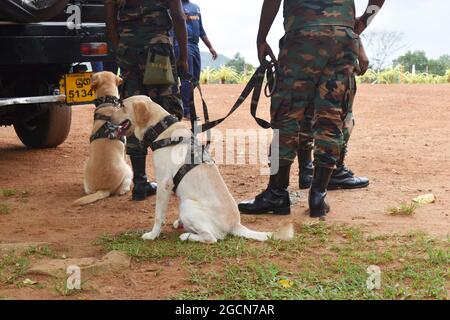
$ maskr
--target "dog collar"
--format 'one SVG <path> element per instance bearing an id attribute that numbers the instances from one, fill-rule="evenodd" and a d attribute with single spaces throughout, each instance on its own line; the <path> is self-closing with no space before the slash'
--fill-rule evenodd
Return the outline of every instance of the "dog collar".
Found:
<path id="1" fill-rule="evenodd" d="M 122 101 L 120 98 L 113 96 L 104 96 L 97 98 L 94 102 L 94 103 L 97 109 L 98 108 L 105 104 L 111 104 L 115 106 L 116 107 L 118 107 L 122 105 Z"/>

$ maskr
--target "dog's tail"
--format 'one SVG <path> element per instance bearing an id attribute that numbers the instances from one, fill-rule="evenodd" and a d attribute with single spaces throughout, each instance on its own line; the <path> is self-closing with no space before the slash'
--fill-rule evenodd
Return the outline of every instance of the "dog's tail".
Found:
<path id="1" fill-rule="evenodd" d="M 255 240 L 260 241 L 265 241 L 271 238 L 277 240 L 288 241 L 294 238 L 294 228 L 292 222 L 286 222 L 281 224 L 279 228 L 276 232 L 259 232 L 251 230 L 244 226 L 240 224 L 232 231 L 233 235 Z"/>
<path id="2" fill-rule="evenodd" d="M 104 199 L 110 196 L 111 194 L 111 192 L 107 190 L 100 190 L 96 192 L 83 197 L 73 202 L 72 206 L 83 206 L 88 204 L 93 203 L 99 200 Z"/>

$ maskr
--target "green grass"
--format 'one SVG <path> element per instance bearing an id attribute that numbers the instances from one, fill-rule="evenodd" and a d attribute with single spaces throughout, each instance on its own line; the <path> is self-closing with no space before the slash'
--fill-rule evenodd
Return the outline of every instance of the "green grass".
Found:
<path id="1" fill-rule="evenodd" d="M 62 278 L 55 279 L 54 285 L 54 289 L 56 293 L 64 297 L 74 296 L 78 295 L 84 291 L 85 291 L 85 283 L 87 282 L 81 282 L 80 287 L 80 289 L 69 289 L 67 286 L 67 278 L 66 277 Z"/>
<path id="2" fill-rule="evenodd" d="M 30 266 L 31 261 L 30 261 L 29 257 L 17 254 L 12 251 L 0 257 L 0 283 L 7 284 L 11 284 L 16 283 L 17 280 L 24 275 Z"/>
<path id="3" fill-rule="evenodd" d="M 176 299 L 370 299 L 443 299 L 448 298 L 450 276 L 448 266 L 449 258 L 448 241 L 432 239 L 421 233 L 414 233 L 403 236 L 391 235 L 368 237 L 361 229 L 335 225 L 330 225 L 322 222 L 304 225 L 293 241 L 288 242 L 272 241 L 258 243 L 240 238 L 231 237 L 212 245 L 193 243 L 183 243 L 177 239 L 177 233 L 173 232 L 154 242 L 146 242 L 140 239 L 141 232 L 128 233 L 115 236 L 104 236 L 97 242 L 107 250 L 119 250 L 127 253 L 137 262 L 151 261 L 156 262 L 175 260 L 186 268 L 188 275 L 187 281 L 189 285 L 171 298 Z M 382 277 L 382 286 L 380 290 L 371 291 L 366 288 L 367 269 L 371 264 L 381 267 Z"/>
<path id="4" fill-rule="evenodd" d="M 8 203 L 4 201 L 0 201 L 0 215 L 5 215 L 10 213 L 10 207 Z"/>
<path id="5" fill-rule="evenodd" d="M 25 275 L 31 265 L 32 260 L 43 256 L 48 257 L 55 257 L 55 255 L 52 251 L 48 246 L 36 247 L 32 246 L 20 254 L 13 251 L 4 254 L 0 254 L 0 284 L 15 284 L 19 286 L 22 286 L 19 280 Z"/>
<path id="6" fill-rule="evenodd" d="M 5 197 L 11 197 L 16 195 L 18 191 L 13 189 L 0 189 L 0 194 L 1 194 Z"/>
<path id="7" fill-rule="evenodd" d="M 407 203 L 405 202 L 400 204 L 400 205 L 396 207 L 392 207 L 388 209 L 389 214 L 396 216 L 410 216 L 414 214 L 416 209 L 420 206 L 418 204 L 414 202 Z"/>

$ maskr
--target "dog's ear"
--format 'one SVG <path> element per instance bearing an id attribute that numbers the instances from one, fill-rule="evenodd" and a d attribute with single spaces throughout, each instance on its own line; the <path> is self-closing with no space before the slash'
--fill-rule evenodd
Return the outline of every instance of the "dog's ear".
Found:
<path id="1" fill-rule="evenodd" d="M 91 78 L 91 86 L 93 90 L 97 90 L 98 86 L 99 87 L 101 80 L 101 75 L 100 77 L 99 73 L 94 73 Z"/>
<path id="2" fill-rule="evenodd" d="M 137 102 L 133 103 L 133 108 L 135 119 L 137 126 L 144 126 L 149 122 L 150 118 L 150 113 L 145 102 Z"/>
<path id="3" fill-rule="evenodd" d="M 121 77 L 117 76 L 116 77 L 116 85 L 119 86 L 122 84 L 123 84 L 123 79 Z"/>

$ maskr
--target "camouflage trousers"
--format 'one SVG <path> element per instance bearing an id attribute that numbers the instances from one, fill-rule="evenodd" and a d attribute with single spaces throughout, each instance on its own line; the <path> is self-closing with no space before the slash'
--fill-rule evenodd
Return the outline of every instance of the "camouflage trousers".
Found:
<path id="1" fill-rule="evenodd" d="M 358 36 L 350 28 L 334 26 L 308 27 L 299 31 L 287 33 L 280 44 L 278 83 L 277 92 L 272 96 L 271 111 L 271 121 L 273 128 L 280 130 L 274 138 L 279 138 L 279 164 L 293 162 L 297 154 L 301 123 L 312 118 L 312 129 L 314 140 L 314 158 L 315 165 L 321 167 L 334 168 L 339 159 L 344 141 L 344 136 L 343 132 L 346 113 L 346 107 L 349 103 L 350 80 L 355 70 L 359 47 Z"/>
<path id="2" fill-rule="evenodd" d="M 351 87 L 349 91 L 349 98 L 347 104 L 347 100 L 344 100 L 343 108 L 344 112 L 344 119 L 342 133 L 343 131 L 343 144 L 341 153 L 347 154 L 348 144 L 349 140 L 355 124 L 354 116 L 353 111 L 353 105 L 357 90 L 356 77 L 354 73 L 351 78 Z M 305 111 L 304 119 L 300 123 L 299 141 L 299 145 L 298 149 L 304 151 L 308 151 L 314 149 L 314 138 L 312 128 L 313 127 L 314 109 L 312 105 Z"/>
<path id="3" fill-rule="evenodd" d="M 171 85 L 143 85 L 143 79 L 149 50 L 155 51 L 159 54 L 169 56 L 171 62 L 174 78 L 178 80 L 176 65 L 176 61 L 172 45 L 168 37 L 162 36 L 153 43 L 151 41 L 147 46 L 140 43 L 135 43 L 135 37 L 128 37 L 122 35 L 120 44 L 117 50 L 117 58 L 118 64 L 121 70 L 121 75 L 124 80 L 121 97 L 125 98 L 136 95 L 146 95 L 170 113 L 176 115 L 180 120 L 183 116 L 183 107 L 181 98 L 177 84 Z M 143 155 L 147 154 L 146 148 L 142 148 L 141 144 L 136 137 L 133 135 L 127 139 L 127 154 L 132 155 Z"/>

